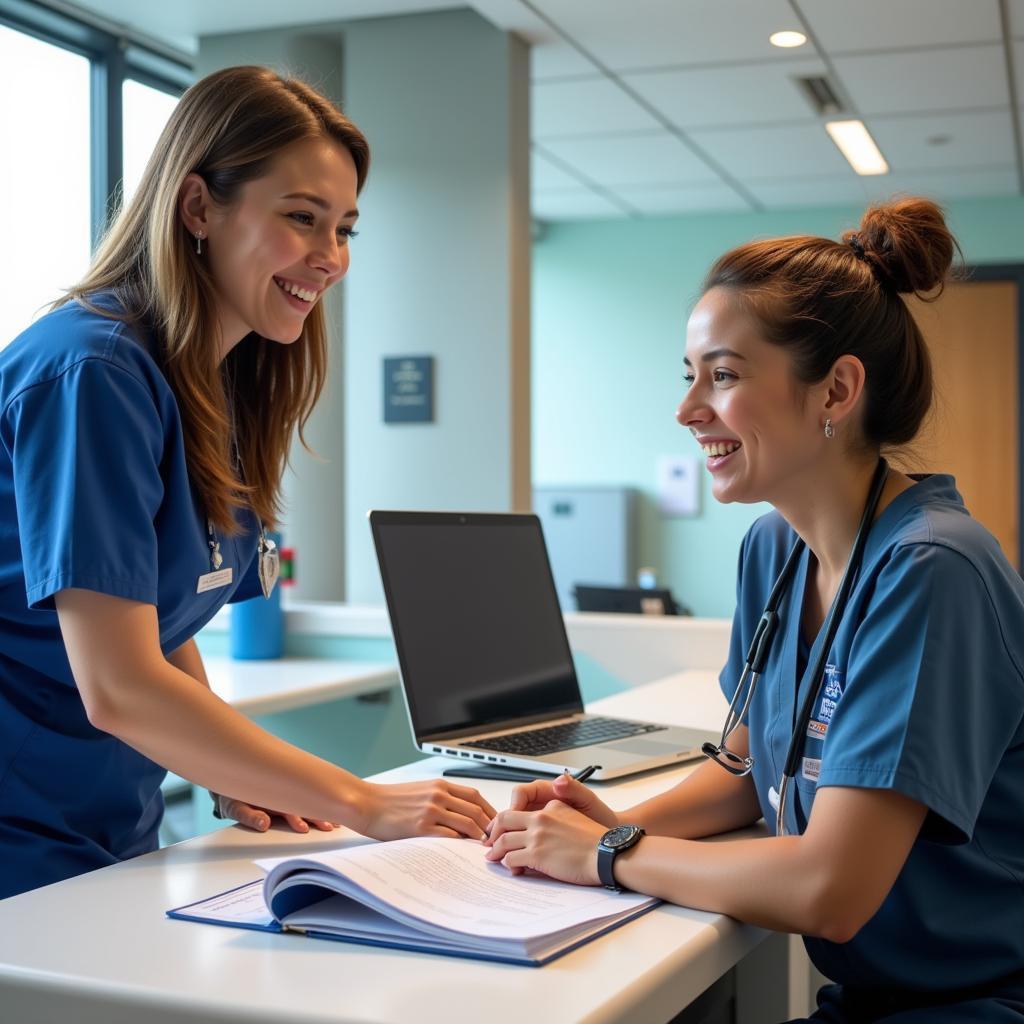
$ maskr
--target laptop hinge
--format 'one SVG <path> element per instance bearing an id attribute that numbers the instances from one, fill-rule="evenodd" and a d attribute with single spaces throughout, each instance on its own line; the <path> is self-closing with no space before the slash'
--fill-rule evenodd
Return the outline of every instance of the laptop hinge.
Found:
<path id="1" fill-rule="evenodd" d="M 581 707 L 569 707 L 559 711 L 549 712 L 528 716 L 519 716 L 514 719 L 504 720 L 457 729 L 445 730 L 417 738 L 419 743 L 457 740 L 463 737 L 485 735 L 510 731 L 517 731 L 530 726 L 548 722 L 566 720 L 584 713 Z"/>

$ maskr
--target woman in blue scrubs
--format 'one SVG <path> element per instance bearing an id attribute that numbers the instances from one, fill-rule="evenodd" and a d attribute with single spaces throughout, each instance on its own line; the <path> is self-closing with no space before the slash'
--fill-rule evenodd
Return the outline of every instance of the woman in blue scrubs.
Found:
<path id="1" fill-rule="evenodd" d="M 166 768 L 217 793 L 223 813 L 264 832 L 277 812 L 298 832 L 342 823 L 377 839 L 422 834 L 479 836 L 494 811 L 475 790 L 441 781 L 389 786 L 371 784 L 266 733 L 211 693 L 193 637 L 227 600 L 251 598 L 272 586 L 274 565 L 262 537 L 279 513 L 281 477 L 295 428 L 304 424 L 323 386 L 328 344 L 322 295 L 344 276 L 370 155 L 366 139 L 340 111 L 310 87 L 255 66 L 216 72 L 188 90 L 171 116 L 135 194 L 103 240 L 84 282 L 0 353 L 0 876 L 1 898 L 155 849 L 163 807 L 160 787 Z"/>
<path id="2" fill-rule="evenodd" d="M 811 959 L 834 984 L 822 989 L 814 1021 L 840 1022 L 1021 1021 L 1024 1003 L 1024 584 L 991 535 L 969 516 L 950 476 L 908 476 L 880 464 L 880 453 L 913 440 L 933 399 L 928 350 L 901 295 L 931 292 L 945 280 L 956 247 L 938 208 L 924 199 L 910 199 L 869 209 L 858 231 L 838 242 L 807 236 L 744 244 L 717 260 L 688 324 L 685 365 L 688 390 L 676 416 L 705 454 L 715 497 L 721 502 L 770 502 L 775 509 L 755 522 L 742 544 L 730 656 L 720 678 L 727 700 L 735 696 L 747 652 L 775 582 L 799 537 L 804 543 L 778 610 L 781 622 L 746 716 L 727 743 L 740 758 L 753 757 L 750 774 L 732 775 L 710 760 L 666 794 L 617 813 L 569 777 L 520 788 L 491 831 L 489 856 L 516 871 L 529 868 L 585 885 L 604 881 L 769 928 L 803 934 Z M 824 629 L 864 515 L 866 544 L 833 640 L 826 646 Z M 700 843 L 699 838 L 749 825 L 763 816 L 775 837 Z M 794 732 L 797 757 L 780 833 L 776 821 L 781 778 Z M 864 512 L 875 481 L 880 486 L 874 511 Z M 977 436 L 978 445 L 1001 443 L 998 437 Z M 798 714 L 812 692 L 809 719 Z"/>

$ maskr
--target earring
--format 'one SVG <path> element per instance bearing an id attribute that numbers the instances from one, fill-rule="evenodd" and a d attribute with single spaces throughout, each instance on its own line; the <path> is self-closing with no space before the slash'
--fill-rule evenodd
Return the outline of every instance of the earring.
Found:
<path id="1" fill-rule="evenodd" d="M 827 418 L 824 425 L 824 433 L 826 438 L 831 439 L 834 437 L 835 432 L 831 418 Z"/>
<path id="2" fill-rule="evenodd" d="M 196 253 L 201 256 L 202 253 L 202 238 L 204 237 L 202 232 L 195 232 L 196 246 Z"/>

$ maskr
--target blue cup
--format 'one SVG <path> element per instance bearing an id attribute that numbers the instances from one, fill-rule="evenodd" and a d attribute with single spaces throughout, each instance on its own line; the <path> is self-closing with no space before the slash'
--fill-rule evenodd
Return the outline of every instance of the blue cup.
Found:
<path id="1" fill-rule="evenodd" d="M 258 597 L 232 605 L 230 624 L 230 651 L 232 659 L 241 660 L 273 659 L 282 657 L 284 646 L 284 612 L 281 605 L 281 584 L 279 580 L 269 598 Z M 268 532 L 268 537 L 274 540 L 280 549 L 281 540 L 280 535 Z"/>

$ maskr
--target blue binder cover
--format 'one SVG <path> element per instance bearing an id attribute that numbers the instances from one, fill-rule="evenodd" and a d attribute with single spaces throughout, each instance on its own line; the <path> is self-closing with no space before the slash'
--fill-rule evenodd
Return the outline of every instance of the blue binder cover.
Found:
<path id="1" fill-rule="evenodd" d="M 266 879 L 256 880 L 199 901 L 167 911 L 170 918 L 271 933 L 296 933 L 311 938 L 538 967 L 652 909 L 660 901 L 634 894 L 611 894 L 599 889 L 567 885 L 538 877 L 515 879 L 498 866 L 484 861 L 479 845 L 467 840 L 415 839 L 338 850 L 270 863 Z M 531 899 L 537 901 L 520 921 L 515 918 Z M 437 869 L 449 872 L 440 886 L 435 883 Z M 417 900 L 416 886 L 429 895 Z M 371 878 L 366 889 L 355 879 Z M 503 915 L 509 924 L 494 925 Z M 376 857 L 382 847 L 388 856 Z M 458 928 L 444 921 L 457 920 Z"/>

